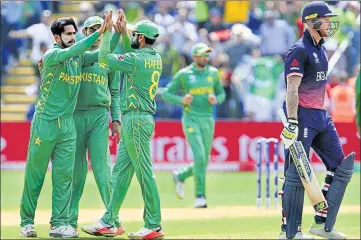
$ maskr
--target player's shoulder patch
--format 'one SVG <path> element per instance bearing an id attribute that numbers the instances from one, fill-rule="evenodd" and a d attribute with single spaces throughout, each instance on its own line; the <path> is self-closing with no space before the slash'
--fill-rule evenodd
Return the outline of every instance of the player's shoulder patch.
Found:
<path id="1" fill-rule="evenodd" d="M 118 59 L 121 61 L 124 61 L 125 59 L 124 55 L 118 55 Z"/>

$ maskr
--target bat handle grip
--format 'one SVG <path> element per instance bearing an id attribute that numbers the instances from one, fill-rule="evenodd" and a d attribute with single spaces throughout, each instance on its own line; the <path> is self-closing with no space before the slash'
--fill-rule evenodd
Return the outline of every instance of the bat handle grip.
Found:
<path id="1" fill-rule="evenodd" d="M 287 119 L 285 114 L 282 108 L 280 109 L 279 109 L 278 113 L 284 126 L 287 124 Z"/>

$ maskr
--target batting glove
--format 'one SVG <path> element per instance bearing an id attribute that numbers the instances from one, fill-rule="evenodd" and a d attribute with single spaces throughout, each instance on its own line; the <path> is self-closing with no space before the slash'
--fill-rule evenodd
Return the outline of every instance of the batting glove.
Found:
<path id="1" fill-rule="evenodd" d="M 297 119 L 295 119 L 289 118 L 287 123 L 284 127 L 281 134 L 280 138 L 281 138 L 284 144 L 286 149 L 288 149 L 297 139 L 299 130 L 298 127 L 298 123 Z"/>

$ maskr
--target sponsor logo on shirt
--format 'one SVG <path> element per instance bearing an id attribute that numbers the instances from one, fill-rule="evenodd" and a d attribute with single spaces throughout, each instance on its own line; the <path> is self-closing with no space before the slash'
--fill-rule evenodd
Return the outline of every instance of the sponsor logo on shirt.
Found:
<path id="1" fill-rule="evenodd" d="M 313 55 L 315 59 L 315 63 L 319 63 L 319 59 L 317 53 L 315 52 L 314 51 Z"/>
<path id="2" fill-rule="evenodd" d="M 120 61 L 124 61 L 124 59 L 125 59 L 123 55 L 119 55 L 118 57 Z"/>
<path id="3" fill-rule="evenodd" d="M 322 81 L 327 80 L 327 72 L 325 71 L 319 71 L 321 72 L 317 72 L 316 82 L 317 81 Z"/>

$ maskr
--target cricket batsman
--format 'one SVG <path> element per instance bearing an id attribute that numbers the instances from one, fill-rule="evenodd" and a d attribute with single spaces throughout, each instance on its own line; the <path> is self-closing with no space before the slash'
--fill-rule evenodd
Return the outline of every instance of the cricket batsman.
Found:
<path id="1" fill-rule="evenodd" d="M 288 52 L 285 61 L 285 76 L 287 88 L 286 99 L 283 110 L 287 112 L 288 122 L 283 129 L 281 136 L 286 148 L 285 153 L 286 158 L 285 167 L 285 182 L 283 186 L 282 205 L 282 229 L 279 239 L 312 239 L 311 236 L 304 235 L 301 231 L 303 206 L 304 202 L 304 188 L 288 149 L 296 140 L 301 141 L 308 155 L 311 147 L 312 147 L 325 164 L 327 171 L 322 191 L 328 204 L 328 209 L 316 212 L 313 223 L 308 230 L 311 234 L 330 239 L 345 239 L 346 235 L 338 231 L 334 227 L 343 196 L 352 176 L 355 153 L 351 153 L 345 157 L 335 126 L 328 111 L 323 108 L 328 70 L 328 61 L 324 44 L 324 38 L 334 35 L 338 28 L 338 22 L 330 20 L 336 16 L 324 1 L 315 1 L 305 5 L 302 14 L 302 20 L 307 27 L 302 38 L 298 40 Z"/>
<path id="2" fill-rule="evenodd" d="M 103 202 L 107 208 L 110 201 L 111 187 L 111 165 L 108 140 L 109 128 L 108 112 L 109 114 L 109 106 L 112 120 L 112 134 L 119 139 L 120 123 L 120 72 L 113 70 L 107 65 L 98 61 L 91 65 L 83 68 L 79 93 L 77 103 L 74 114 L 74 119 L 77 132 L 75 162 L 73 178 L 73 189 L 70 207 L 70 225 L 77 230 L 78 224 L 79 202 L 82 195 L 88 170 L 87 152 L 89 151 L 91 164 L 93 173 Z M 82 33 L 87 37 L 94 33 L 102 26 L 104 21 L 101 17 L 95 16 L 88 18 L 84 23 Z M 95 43 L 87 50 L 90 52 L 99 48 L 101 37 L 99 37 Z M 117 39 L 119 42 L 120 32 L 116 31 Z M 124 229 L 118 228 L 118 234 L 122 233 Z M 119 228 L 119 223 L 115 226 Z"/>
<path id="3" fill-rule="evenodd" d="M 153 115 L 156 109 L 155 97 L 157 92 L 159 79 L 162 72 L 162 61 L 160 56 L 153 47 L 153 45 L 159 35 L 157 25 L 149 20 L 145 20 L 139 21 L 132 29 L 132 40 L 127 33 L 127 25 L 124 13 L 122 11 L 118 14 L 122 17 L 116 22 L 116 26 L 120 28 L 122 33 L 122 40 L 124 49 L 128 52 L 123 55 L 111 54 L 109 44 L 111 34 L 112 24 L 110 19 L 106 24 L 106 31 L 100 44 L 100 61 L 106 64 L 112 69 L 124 72 L 125 74 L 121 95 L 121 112 L 122 116 L 121 125 L 121 140 L 119 145 L 117 158 L 113 170 L 111 199 L 106 212 L 101 220 L 90 226 L 82 227 L 82 230 L 89 234 L 97 236 L 106 236 L 110 237 L 115 235 L 115 221 L 132 179 L 134 172 L 140 185 L 144 202 L 144 227 L 137 232 L 131 233 L 127 236 L 132 239 L 161 239 L 164 235 L 161 225 L 160 199 L 153 171 L 150 150 L 150 142 L 154 129 L 154 120 Z"/>
<path id="4" fill-rule="evenodd" d="M 206 195 L 206 170 L 212 146 L 214 131 L 213 105 L 222 103 L 225 98 L 225 93 L 221 83 L 220 74 L 217 69 L 209 65 L 209 53 L 213 50 L 203 43 L 197 43 L 192 48 L 191 52 L 194 62 L 190 65 L 177 72 L 172 80 L 166 87 L 162 93 L 163 99 L 172 103 L 183 105 L 182 125 L 183 131 L 194 155 L 194 164 L 193 164 L 172 174 L 175 182 L 175 191 L 177 196 L 182 199 L 184 196 L 184 181 L 188 178 L 194 175 L 195 185 L 195 194 L 196 198 L 194 208 L 207 208 Z M 179 90 L 184 96 L 176 95 Z"/>
<path id="5" fill-rule="evenodd" d="M 85 52 L 103 33 L 105 29 L 105 24 L 87 38 L 75 43 L 75 35 L 77 31 L 77 26 L 72 18 L 60 18 L 52 23 L 51 30 L 56 42 L 53 48 L 48 50 L 44 55 L 41 76 L 42 81 L 38 98 L 36 104 L 35 116 L 32 120 L 25 174 L 25 182 L 20 206 L 21 224 L 21 230 L 20 235 L 24 237 L 37 237 L 34 224 L 35 211 L 50 159 L 52 159 L 52 216 L 50 221 L 51 225 L 49 235 L 51 237 L 77 237 L 78 233 L 69 223 L 69 207 L 72 191 L 72 183 L 76 144 L 76 131 L 73 116 L 81 79 L 82 67 L 98 60 L 98 52 L 90 53 Z"/>

